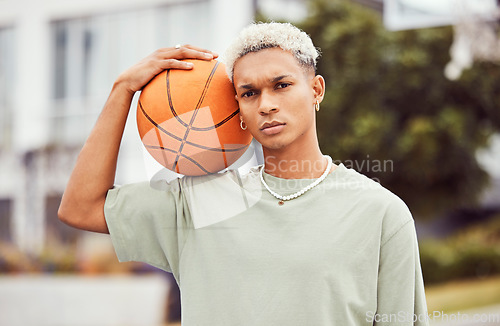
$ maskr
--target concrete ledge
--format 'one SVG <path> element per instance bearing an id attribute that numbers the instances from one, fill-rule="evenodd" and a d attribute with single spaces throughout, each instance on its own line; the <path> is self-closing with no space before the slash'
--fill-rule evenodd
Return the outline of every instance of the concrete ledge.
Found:
<path id="1" fill-rule="evenodd" d="M 67 276 L 21 275 L 23 276 L 0 276 L 0 325 L 17 326 L 120 326 L 157 326 L 163 323 L 165 312 L 167 293 L 169 285 L 165 277 L 158 275 L 136 276 L 99 276 L 95 277 Z"/>

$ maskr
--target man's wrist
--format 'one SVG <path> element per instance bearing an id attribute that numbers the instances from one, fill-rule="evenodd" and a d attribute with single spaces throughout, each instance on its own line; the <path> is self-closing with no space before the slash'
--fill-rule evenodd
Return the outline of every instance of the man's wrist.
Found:
<path id="1" fill-rule="evenodd" d="M 132 90 L 128 82 L 120 76 L 120 77 L 117 78 L 113 85 L 113 86 L 112 90 L 115 91 L 121 92 L 125 92 L 132 97 L 134 96 L 135 92 L 135 90 Z"/>

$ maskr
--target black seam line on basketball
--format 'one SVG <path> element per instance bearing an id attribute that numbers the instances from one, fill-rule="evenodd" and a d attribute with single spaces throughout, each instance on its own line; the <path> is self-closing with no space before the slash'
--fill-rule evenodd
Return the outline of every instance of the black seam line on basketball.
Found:
<path id="1" fill-rule="evenodd" d="M 162 132 L 178 141 L 182 141 L 183 140 L 179 137 L 169 132 L 163 128 L 150 117 L 145 111 L 142 105 L 142 103 L 139 99 L 139 105 L 140 109 L 143 114 L 148 120 L 152 124 Z M 199 144 L 188 141 L 186 141 L 186 144 L 202 149 L 219 152 L 235 152 L 240 150 L 248 146 L 249 145 L 245 145 L 241 147 L 234 149 L 223 149 L 204 146 Z M 238 109 L 230 116 L 232 116 L 236 115 L 239 111 L 239 109 Z M 167 148 L 166 148 L 162 148 L 166 150 L 171 150 Z M 229 117 L 228 116 L 227 120 L 231 118 Z M 153 146 L 151 145 L 146 145 L 149 146 Z"/>
<path id="2" fill-rule="evenodd" d="M 188 144 L 194 147 L 195 147 L 206 150 L 220 152 L 235 152 L 240 150 L 249 145 L 247 145 L 234 149 L 223 149 L 210 147 L 191 142 L 192 141 L 186 141 L 186 144 Z M 169 132 L 157 124 L 145 111 L 142 106 L 142 104 L 140 100 L 139 102 L 139 106 L 144 116 L 159 130 L 163 132 L 167 135 L 173 138 L 178 141 L 182 141 L 183 140 L 179 137 Z M 171 149 L 165 148 L 161 148 L 164 149 L 169 150 Z M 144 145 L 147 146 L 154 146 L 152 145 Z M 176 152 L 176 151 L 171 150 L 171 151 Z"/>
<path id="3" fill-rule="evenodd" d="M 157 150 L 164 150 L 169 152 L 176 153 L 176 151 L 169 148 L 164 147 L 162 146 L 150 145 L 146 145 L 144 146 L 148 149 Z"/>
<path id="4" fill-rule="evenodd" d="M 159 144 L 161 146 L 163 146 L 162 137 L 162 135 L 158 128 L 154 128 L 155 133 Z M 167 164 L 168 161 L 167 158 L 165 151 L 161 151 L 161 154 L 164 164 Z"/>
<path id="5" fill-rule="evenodd" d="M 167 97 L 170 109 L 172 114 L 180 124 L 188 128 L 188 124 L 180 118 L 175 109 L 173 105 L 172 100 L 170 88 L 170 69 L 167 69 L 166 80 Z M 206 131 L 214 129 L 219 127 L 229 120 L 237 114 L 239 113 L 239 108 L 234 112 L 230 114 L 230 115 L 220 122 L 213 126 L 203 128 L 199 127 L 191 126 L 191 129 L 197 131 Z M 215 66 L 212 71 L 211 75 L 209 77 L 211 80 L 213 77 L 213 75 L 219 64 L 218 60 Z M 203 100 L 207 89 L 207 85 L 205 85 L 205 88 L 202 94 Z M 201 102 L 199 101 L 197 105 L 196 109 L 199 109 Z"/>
<path id="6" fill-rule="evenodd" d="M 174 170 L 176 167 L 178 162 L 179 156 L 182 152 L 184 145 L 187 140 L 187 138 L 198 112 L 198 110 L 205 97 L 208 90 L 210 84 L 216 71 L 218 66 L 219 66 L 219 61 L 214 61 L 216 62 L 205 84 L 205 86 L 190 120 L 189 124 L 190 125 L 186 127 L 186 130 L 182 141 L 174 162 Z"/>
<path id="7" fill-rule="evenodd" d="M 197 162 L 191 158 L 181 153 L 181 156 L 187 159 L 200 168 L 203 172 L 208 173 L 212 173 L 207 170 L 201 165 Z M 174 153 L 178 153 L 177 152 L 168 148 L 162 147 L 164 146 L 145 145 L 145 147 L 149 149 L 152 149 L 159 150 L 157 149 L 164 150 Z"/>
<path id="8" fill-rule="evenodd" d="M 190 142 L 186 142 L 186 144 L 199 148 L 210 151 L 217 152 L 236 152 L 244 149 L 249 146 L 248 145 L 244 145 L 240 147 L 231 149 L 227 149 L 215 148 L 205 146 Z M 174 153 L 178 152 L 162 146 L 150 145 L 143 145 L 147 148 L 154 149 L 160 149 L 169 151 Z"/>
<path id="9" fill-rule="evenodd" d="M 181 141 L 183 140 L 179 137 L 169 132 L 163 128 L 157 123 L 147 114 L 143 108 L 141 101 L 139 101 L 139 106 L 143 114 L 155 127 L 169 136 L 179 141 Z"/>
<path id="10" fill-rule="evenodd" d="M 166 75 L 166 82 L 167 96 L 169 107 L 173 116 L 174 116 L 179 123 L 185 127 L 189 126 L 188 125 L 185 121 L 183 121 L 177 113 L 173 105 L 172 100 L 170 88 L 170 69 L 168 69 Z M 206 131 L 214 129 L 219 127 L 228 121 L 239 113 L 239 108 L 232 113 L 224 119 L 218 123 L 213 126 L 205 127 L 204 128 L 192 126 L 191 129 L 197 131 Z M 217 62 L 215 68 L 218 66 L 219 62 Z"/>
<path id="11" fill-rule="evenodd" d="M 212 126 L 208 127 L 203 127 L 205 128 L 199 127 L 194 127 L 194 126 L 190 129 L 197 131 L 206 131 L 211 130 L 217 128 L 221 126 L 228 121 L 234 117 L 239 113 L 239 108 L 237 109 L 223 120 L 216 124 Z"/>
<path id="12" fill-rule="evenodd" d="M 218 171 L 214 172 L 211 172 L 207 170 L 201 165 L 193 159 L 190 157 L 189 157 L 182 153 L 180 153 L 182 157 L 186 158 L 187 159 L 197 166 L 204 172 L 208 174 L 216 173 Z M 242 147 L 240 148 L 244 148 L 249 146 L 249 144 Z"/>
<path id="13" fill-rule="evenodd" d="M 179 123 L 181 123 L 182 126 L 187 127 L 188 127 L 188 124 L 181 119 L 178 115 L 173 105 L 171 97 L 170 86 L 170 69 L 167 70 L 166 79 L 167 97 L 169 106 L 172 114 Z"/>
<path id="14" fill-rule="evenodd" d="M 190 161 L 197 166 L 204 172 L 208 174 L 213 173 L 215 172 L 211 172 L 207 170 L 200 164 L 190 157 L 189 157 L 182 153 L 180 153 L 180 155 Z"/>

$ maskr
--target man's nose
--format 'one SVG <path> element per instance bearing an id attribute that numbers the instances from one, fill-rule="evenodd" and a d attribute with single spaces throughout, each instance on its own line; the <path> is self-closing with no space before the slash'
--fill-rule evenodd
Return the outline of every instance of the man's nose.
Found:
<path id="1" fill-rule="evenodd" d="M 278 105 L 276 100 L 272 95 L 267 92 L 262 92 L 260 99 L 259 112 L 262 115 L 267 115 L 271 113 L 275 113 L 279 111 L 279 105 Z"/>

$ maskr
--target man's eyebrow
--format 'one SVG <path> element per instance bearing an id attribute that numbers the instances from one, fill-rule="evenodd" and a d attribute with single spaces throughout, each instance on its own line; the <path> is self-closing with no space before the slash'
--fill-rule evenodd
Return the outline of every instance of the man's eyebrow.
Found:
<path id="1" fill-rule="evenodd" d="M 281 75 L 276 77 L 275 77 L 271 79 L 270 80 L 271 83 L 274 83 L 279 81 L 285 78 L 290 77 L 292 76 L 290 75 Z"/>
<path id="2" fill-rule="evenodd" d="M 270 83 L 275 83 L 285 78 L 290 77 L 292 76 L 290 75 L 282 75 L 269 79 Z M 255 87 L 251 84 L 244 84 L 237 87 L 240 89 L 251 89 Z"/>
<path id="3" fill-rule="evenodd" d="M 245 85 L 241 85 L 237 88 L 242 89 L 252 89 L 253 87 L 253 85 L 251 84 L 243 84 Z"/>

